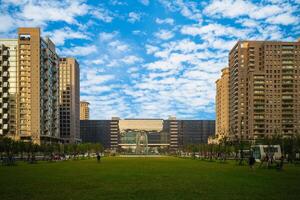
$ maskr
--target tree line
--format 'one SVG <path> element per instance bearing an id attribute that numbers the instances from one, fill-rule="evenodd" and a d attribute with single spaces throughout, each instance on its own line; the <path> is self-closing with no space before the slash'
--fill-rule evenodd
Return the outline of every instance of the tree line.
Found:
<path id="1" fill-rule="evenodd" d="M 46 160 L 51 161 L 56 160 L 77 159 L 84 156 L 89 157 L 94 153 L 98 153 L 103 152 L 104 148 L 100 143 L 91 143 L 69 144 L 60 144 L 56 143 L 52 144 L 43 144 L 39 145 L 31 142 L 18 141 L 5 137 L 0 137 L 0 160 L 3 165 L 15 165 L 17 160 L 25 161 L 31 163 L 35 163 L 39 160 Z"/>
<path id="2" fill-rule="evenodd" d="M 300 137 L 299 135 L 288 137 L 283 137 L 279 135 L 275 135 L 273 136 L 269 136 L 259 140 L 247 140 L 237 139 L 232 141 L 225 137 L 219 144 L 188 144 L 183 147 L 182 151 L 189 154 L 192 158 L 196 158 L 196 156 L 200 158 L 210 160 L 214 160 L 218 159 L 223 161 L 227 159 L 238 159 L 242 161 L 247 155 L 245 154 L 251 150 L 251 146 L 256 145 L 265 145 L 269 146 L 274 145 L 280 145 L 282 154 L 287 161 L 292 162 L 297 159 L 297 154 L 300 155 Z"/>

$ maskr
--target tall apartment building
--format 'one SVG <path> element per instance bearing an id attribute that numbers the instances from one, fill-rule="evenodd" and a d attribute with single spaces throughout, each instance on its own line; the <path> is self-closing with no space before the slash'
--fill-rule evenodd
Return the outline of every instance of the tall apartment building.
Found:
<path id="1" fill-rule="evenodd" d="M 230 52 L 229 57 L 229 67 L 230 75 L 229 86 L 230 134 L 232 137 L 247 138 L 261 138 L 265 136 L 279 134 L 277 135 L 290 136 L 294 134 L 299 134 L 300 126 L 300 41 L 295 42 L 259 41 L 239 41 Z"/>
<path id="2" fill-rule="evenodd" d="M 79 78 L 80 80 L 79 65 L 75 58 L 60 58 L 59 67 L 60 101 L 60 135 L 62 140 L 63 138 L 65 143 L 76 143 L 80 141 L 80 109 L 79 111 L 80 97 L 80 87 Z"/>
<path id="3" fill-rule="evenodd" d="M 18 39 L 0 39 L 0 135 L 6 135 L 11 138 L 18 139 L 18 135 L 16 134 L 18 130 L 17 122 L 18 118 L 17 101 L 18 101 L 17 96 L 18 82 L 17 78 L 18 68 L 17 69 L 18 63 Z"/>
<path id="4" fill-rule="evenodd" d="M 59 60 L 55 50 L 55 46 L 49 38 L 41 38 L 40 28 L 19 28 L 18 33 L 19 61 L 19 108 L 20 116 L 19 120 L 20 126 L 20 138 L 24 140 L 30 140 L 36 143 L 57 141 L 60 138 L 59 131 L 59 77 L 58 64 Z"/>
<path id="5" fill-rule="evenodd" d="M 89 120 L 89 102 L 84 101 L 80 101 L 80 120 Z"/>
<path id="6" fill-rule="evenodd" d="M 223 70 L 222 68 L 222 73 L 221 78 L 219 78 L 216 82 L 216 96 L 215 100 L 216 108 L 216 136 L 218 140 L 220 140 L 225 137 L 229 136 L 229 68 L 224 68 Z"/>

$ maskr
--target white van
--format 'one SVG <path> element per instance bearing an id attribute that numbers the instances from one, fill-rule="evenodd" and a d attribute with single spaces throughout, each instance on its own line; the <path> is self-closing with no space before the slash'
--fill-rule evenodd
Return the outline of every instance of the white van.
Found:
<path id="1" fill-rule="evenodd" d="M 280 145 L 252 145 L 251 148 L 253 152 L 254 158 L 258 161 L 259 161 L 264 158 L 267 154 L 269 152 L 273 157 L 273 159 L 278 160 L 280 160 L 281 156 L 282 156 L 281 149 Z"/>

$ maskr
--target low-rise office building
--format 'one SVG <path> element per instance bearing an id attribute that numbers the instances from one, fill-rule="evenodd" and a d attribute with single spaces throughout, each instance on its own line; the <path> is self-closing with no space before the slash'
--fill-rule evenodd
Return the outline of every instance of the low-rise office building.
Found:
<path id="1" fill-rule="evenodd" d="M 215 120 L 178 120 L 175 118 L 171 118 L 167 120 L 159 119 L 124 119 L 114 118 L 111 120 L 81 120 L 80 129 L 80 134 L 83 142 L 102 143 L 105 148 L 120 150 L 127 150 L 142 153 L 147 149 L 147 151 L 155 152 L 162 149 L 167 149 L 173 151 L 178 150 L 184 146 L 190 144 L 194 144 L 207 143 L 209 137 L 214 135 L 215 131 Z"/>

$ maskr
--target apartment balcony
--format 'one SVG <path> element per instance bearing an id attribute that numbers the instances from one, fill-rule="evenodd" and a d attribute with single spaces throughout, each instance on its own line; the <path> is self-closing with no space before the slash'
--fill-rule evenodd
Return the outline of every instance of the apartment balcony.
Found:
<path id="1" fill-rule="evenodd" d="M 2 117 L 3 121 L 6 121 L 9 117 L 8 113 L 3 113 Z"/>
<path id="2" fill-rule="evenodd" d="M 7 123 L 4 123 L 2 127 L 3 130 L 8 130 L 8 126 L 9 127 Z"/>
<path id="3" fill-rule="evenodd" d="M 282 78 L 284 80 L 293 80 L 295 78 L 293 76 L 289 75 L 283 75 Z"/>
<path id="4" fill-rule="evenodd" d="M 4 100 L 8 98 L 9 98 L 9 96 L 8 92 L 4 92 L 2 95 L 2 97 Z"/>
<path id="5" fill-rule="evenodd" d="M 260 95 L 257 95 L 253 96 L 253 99 L 256 100 L 264 100 L 266 98 L 264 96 Z"/>
<path id="6" fill-rule="evenodd" d="M 294 119 L 293 114 L 289 114 L 283 113 L 282 115 L 282 119 L 285 120 L 293 119 L 293 117 Z"/>
<path id="7" fill-rule="evenodd" d="M 9 78 L 9 73 L 10 72 L 6 71 L 2 73 L 2 77 L 5 78 Z"/>
<path id="8" fill-rule="evenodd" d="M 282 99 L 289 99 L 287 100 L 292 99 L 293 99 L 293 95 L 282 95 Z"/>
<path id="9" fill-rule="evenodd" d="M 283 103 L 282 108 L 282 110 L 293 110 L 294 109 L 294 105 L 284 105 Z"/>
<path id="10" fill-rule="evenodd" d="M 254 108 L 254 110 L 264 110 L 265 108 L 265 106 L 257 105 L 255 105 Z"/>
<path id="11" fill-rule="evenodd" d="M 254 115 L 254 119 L 264 119 L 265 118 L 264 115 Z"/>
<path id="12" fill-rule="evenodd" d="M 292 65 L 285 65 L 287 66 L 282 66 L 282 69 L 290 69 L 288 70 L 294 69 L 294 66 Z"/>
<path id="13" fill-rule="evenodd" d="M 30 75 L 29 71 L 28 73 L 27 70 L 21 70 L 20 75 L 20 77 L 29 77 Z"/>
<path id="14" fill-rule="evenodd" d="M 254 122 L 254 124 L 265 124 L 265 120 L 263 119 L 255 119 Z"/>
<path id="15" fill-rule="evenodd" d="M 261 126 L 254 126 L 254 130 L 264 130 L 265 129 L 264 125 L 259 125 Z"/>
<path id="16" fill-rule="evenodd" d="M 291 50 L 295 48 L 294 45 L 282 45 L 282 51 L 287 50 Z"/>
<path id="17" fill-rule="evenodd" d="M 254 85 L 254 89 L 259 90 L 264 90 L 265 89 L 264 85 Z"/>
<path id="18" fill-rule="evenodd" d="M 294 54 L 294 51 L 290 50 L 283 50 L 281 53 L 284 55 L 289 55 Z"/>
<path id="19" fill-rule="evenodd" d="M 265 94 L 264 90 L 254 90 L 254 95 L 256 95 L 261 96 Z"/>
<path id="20" fill-rule="evenodd" d="M 264 80 L 265 78 L 265 76 L 263 75 L 254 75 L 253 79 L 254 78 L 256 80 Z"/>
<path id="21" fill-rule="evenodd" d="M 265 81 L 260 81 L 254 80 L 254 85 L 264 85 L 265 83 Z"/>
<path id="22" fill-rule="evenodd" d="M 9 61 L 3 61 L 2 66 L 4 67 L 8 67 L 9 65 Z"/>
<path id="23" fill-rule="evenodd" d="M 293 83 L 293 81 L 291 80 L 283 80 L 282 83 L 282 85 L 292 85 Z"/>
<path id="24" fill-rule="evenodd" d="M 291 60 L 284 60 L 283 59 L 282 64 L 293 64 L 295 62 Z"/>
<path id="25" fill-rule="evenodd" d="M 285 119 L 281 121 L 283 122 L 281 123 L 286 124 L 290 124 L 295 122 L 293 120 L 289 120 Z"/>
<path id="26" fill-rule="evenodd" d="M 258 130 L 255 130 L 253 135 L 256 137 L 260 138 L 264 136 L 264 130 L 262 129 Z"/>
<path id="27" fill-rule="evenodd" d="M 8 57 L 9 55 L 9 51 L 7 50 L 3 50 L 2 55 L 4 57 Z"/>
<path id="28" fill-rule="evenodd" d="M 292 104 L 294 104 L 293 99 L 283 99 L 282 102 L 282 106 L 294 105 Z"/>
<path id="29" fill-rule="evenodd" d="M 282 127 L 282 129 L 293 129 L 294 128 L 294 124 L 283 124 Z"/>
<path id="30" fill-rule="evenodd" d="M 282 90 L 282 93 L 291 93 L 289 92 L 293 93 L 294 90 L 293 87 L 284 87 L 286 88 L 282 88 L 281 92 Z"/>
<path id="31" fill-rule="evenodd" d="M 293 84 L 285 84 L 281 86 L 283 87 L 281 88 L 286 89 L 293 89 L 294 88 Z"/>
<path id="32" fill-rule="evenodd" d="M 282 109 L 282 115 L 285 116 L 289 116 L 293 115 L 294 112 L 293 109 Z"/>
<path id="33" fill-rule="evenodd" d="M 294 74 L 294 70 L 292 69 L 284 69 L 283 71 L 282 69 L 282 74 L 285 75 L 293 75 Z"/>
<path id="34" fill-rule="evenodd" d="M 7 103 L 3 103 L 2 108 L 3 110 L 7 111 L 7 110 L 9 106 L 10 105 L 6 102 Z"/>

